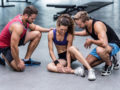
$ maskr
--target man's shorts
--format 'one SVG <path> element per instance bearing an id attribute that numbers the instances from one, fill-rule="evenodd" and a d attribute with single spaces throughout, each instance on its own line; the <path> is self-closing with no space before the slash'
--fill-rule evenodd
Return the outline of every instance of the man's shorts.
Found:
<path id="1" fill-rule="evenodd" d="M 109 43 L 109 44 L 112 48 L 112 53 L 111 51 L 110 56 L 112 56 L 118 53 L 120 49 L 118 45 L 114 43 Z M 96 58 L 100 60 L 101 59 L 99 55 L 97 54 L 96 49 L 95 47 L 91 52 L 90 55 L 92 55 L 96 57 Z"/>
<path id="2" fill-rule="evenodd" d="M 0 48 L 0 55 L 2 53 L 6 58 L 7 59 L 10 64 L 13 59 L 11 52 L 11 51 L 10 47 L 5 47 L 7 48 Z M 24 35 L 22 39 L 19 41 L 19 45 L 17 46 L 21 46 L 24 45 L 25 37 L 27 35 Z"/>

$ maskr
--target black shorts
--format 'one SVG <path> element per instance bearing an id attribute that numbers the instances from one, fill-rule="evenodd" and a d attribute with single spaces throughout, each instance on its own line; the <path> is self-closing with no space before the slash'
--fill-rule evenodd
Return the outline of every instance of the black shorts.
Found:
<path id="1" fill-rule="evenodd" d="M 66 58 L 67 52 L 63 52 L 63 53 L 58 54 L 59 59 L 63 59 L 67 61 L 67 56 Z M 71 59 L 71 64 L 73 61 L 77 61 L 75 59 Z"/>
<path id="2" fill-rule="evenodd" d="M 26 33 L 20 41 L 19 40 L 19 45 L 18 46 L 26 45 L 24 43 L 26 35 Z"/>
<path id="3" fill-rule="evenodd" d="M 2 53 L 6 58 L 7 59 L 10 64 L 13 59 L 11 52 L 11 51 L 10 47 L 5 47 L 7 48 L 0 48 L 0 55 Z M 19 45 L 18 46 L 24 45 L 25 36 L 27 35 L 24 35 L 22 39 L 19 41 Z"/>

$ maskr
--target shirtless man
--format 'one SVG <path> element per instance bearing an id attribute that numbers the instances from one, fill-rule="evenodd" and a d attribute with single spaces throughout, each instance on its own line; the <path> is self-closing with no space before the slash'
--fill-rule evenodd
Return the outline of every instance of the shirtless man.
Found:
<path id="1" fill-rule="evenodd" d="M 84 43 L 85 48 L 90 48 L 92 44 L 98 45 L 97 46 L 97 48 L 93 49 L 93 51 L 88 55 L 86 59 L 88 62 L 92 67 L 98 65 L 103 62 L 107 63 L 106 64 L 103 72 L 102 73 L 103 76 L 108 75 L 112 74 L 111 73 L 111 72 L 113 65 L 111 59 L 110 61 L 110 57 L 117 54 L 119 50 L 120 46 L 120 41 L 118 37 L 114 31 L 110 26 L 99 20 L 94 19 L 89 17 L 87 12 L 85 11 L 81 11 L 79 12 L 74 16 L 74 20 L 77 25 L 81 28 L 83 28 L 83 30 L 79 32 L 76 32 L 75 35 L 80 36 L 86 36 L 90 35 L 93 39 L 87 38 L 85 44 Z M 114 64 L 114 68 L 115 67 L 119 64 L 115 63 L 117 64 Z M 75 49 L 74 47 L 73 51 Z M 76 54 L 75 52 L 74 54 Z"/>
<path id="2" fill-rule="evenodd" d="M 23 13 L 22 15 L 18 15 L 9 22 L 8 23 L 4 28 L 1 33 L 0 36 L 0 53 L 2 53 L 2 56 L 4 59 L 10 66 L 11 67 L 15 70 L 18 71 L 23 71 L 25 68 L 25 64 L 30 65 L 39 65 L 40 63 L 41 62 L 33 61 L 31 60 L 31 56 L 33 52 L 37 46 L 41 38 L 41 32 L 46 32 L 50 31 L 50 29 L 44 28 L 34 24 L 33 23 L 37 16 L 38 12 L 38 10 L 33 6 L 29 6 L 25 8 Z M 19 50 L 18 46 L 24 45 L 29 41 L 30 41 L 25 58 L 24 60 L 21 60 L 19 56 Z M 26 30 L 30 29 L 30 31 L 28 31 Z"/>
<path id="3" fill-rule="evenodd" d="M 71 67 L 71 62 L 72 62 L 77 59 L 78 60 L 84 65 L 85 65 L 87 69 L 89 69 L 90 73 L 89 71 L 88 79 L 90 80 L 94 80 L 96 79 L 95 74 L 93 70 L 81 54 L 77 49 L 76 53 L 77 52 L 79 53 L 73 56 L 73 54 L 71 52 L 72 45 L 74 34 L 74 23 L 70 16 L 66 14 L 64 14 L 62 15 L 58 18 L 57 23 L 56 29 L 53 29 L 55 30 L 49 32 L 48 37 L 48 42 L 49 52 L 51 57 L 53 61 L 54 62 L 49 63 L 47 67 L 48 70 L 54 72 L 64 73 L 68 73 L 77 74 L 81 76 L 84 76 L 84 70 L 80 67 L 74 70 Z M 53 50 L 53 41 L 55 45 L 58 53 L 58 57 L 59 57 L 58 59 L 56 58 L 54 53 Z"/>

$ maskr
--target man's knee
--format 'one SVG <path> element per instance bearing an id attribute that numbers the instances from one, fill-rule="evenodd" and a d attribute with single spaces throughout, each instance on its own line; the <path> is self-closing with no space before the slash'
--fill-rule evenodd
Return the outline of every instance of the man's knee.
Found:
<path id="1" fill-rule="evenodd" d="M 43 34 L 39 31 L 37 31 L 36 34 L 36 38 L 39 38 L 40 39 L 42 35 Z"/>
<path id="2" fill-rule="evenodd" d="M 96 53 L 99 55 L 101 55 L 102 53 L 102 56 L 105 52 L 106 53 L 105 49 L 101 47 L 97 47 L 96 49 Z"/>

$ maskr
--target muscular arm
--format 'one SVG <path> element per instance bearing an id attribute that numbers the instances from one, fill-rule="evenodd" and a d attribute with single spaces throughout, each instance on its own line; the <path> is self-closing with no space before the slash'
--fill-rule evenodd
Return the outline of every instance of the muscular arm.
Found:
<path id="1" fill-rule="evenodd" d="M 53 61 L 57 60 L 56 59 L 55 55 L 53 51 L 53 31 L 50 31 L 48 34 L 48 46 L 50 55 Z"/>
<path id="2" fill-rule="evenodd" d="M 67 52 L 67 67 L 71 67 L 71 57 L 69 52 L 68 54 L 68 50 L 70 46 L 71 48 L 73 41 L 73 37 L 70 33 L 67 38 L 68 38 L 68 39 Z"/>
<path id="3" fill-rule="evenodd" d="M 106 47 L 108 45 L 108 41 L 106 33 L 106 26 L 101 22 L 96 22 L 94 28 L 95 28 L 95 32 L 97 36 L 98 34 L 98 40 L 92 40 L 92 43 L 102 47 Z"/>
<path id="4" fill-rule="evenodd" d="M 31 24 L 30 23 L 29 28 L 34 31 L 35 30 L 42 32 L 47 32 L 51 30 L 51 29 L 41 27 L 41 26 L 35 24 Z"/>
<path id="5" fill-rule="evenodd" d="M 18 45 L 19 43 L 21 33 L 22 35 L 23 30 L 23 26 L 20 24 L 13 24 L 10 29 L 11 33 L 12 31 L 11 38 L 11 45 L 10 46 L 12 55 L 17 64 L 20 62 L 19 53 Z"/>
<path id="6" fill-rule="evenodd" d="M 73 33 L 75 34 L 73 35 L 80 36 L 88 36 L 89 34 L 85 31 L 87 30 L 83 30 L 83 31 Z"/>

